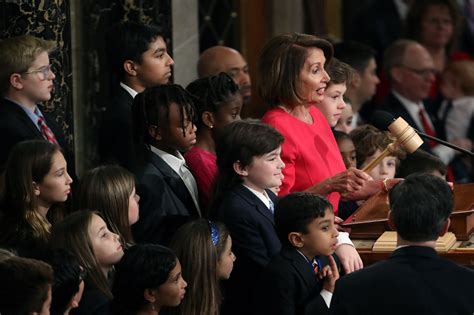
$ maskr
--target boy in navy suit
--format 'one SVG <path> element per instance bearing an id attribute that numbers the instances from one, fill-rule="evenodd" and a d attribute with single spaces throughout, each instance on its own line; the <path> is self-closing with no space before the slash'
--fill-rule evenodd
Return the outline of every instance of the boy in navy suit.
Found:
<path id="1" fill-rule="evenodd" d="M 239 258 L 235 263 L 233 272 L 229 280 L 224 283 L 226 293 L 223 303 L 221 313 L 226 315 L 233 314 L 239 315 L 252 314 L 251 291 L 254 281 L 269 261 L 280 250 L 281 245 L 274 228 L 273 214 L 276 195 L 269 189 L 280 186 L 283 177 L 282 170 L 285 165 L 280 158 L 281 146 L 283 139 L 280 133 L 270 126 L 255 120 L 243 120 L 233 122 L 223 128 L 216 142 L 216 147 L 218 174 L 215 185 L 214 198 L 211 207 L 213 217 L 227 226 L 232 237 L 234 251 Z"/>
<path id="2" fill-rule="evenodd" d="M 0 41 L 0 170 L 2 169 L 12 148 L 16 143 L 27 140 L 43 139 L 60 145 L 64 149 L 68 149 L 62 130 L 52 117 L 42 110 L 40 103 L 50 100 L 54 89 L 54 82 L 55 76 L 50 65 L 49 53 L 54 50 L 56 43 L 28 35 L 9 38 Z M 66 152 L 66 157 L 72 167 L 73 163 L 71 152 Z"/>
<path id="3" fill-rule="evenodd" d="M 280 200 L 275 211 L 275 224 L 277 233 L 282 243 L 282 250 L 270 261 L 259 280 L 254 296 L 256 306 L 255 314 L 289 315 L 302 314 L 329 314 L 329 308 L 336 281 L 339 277 L 338 267 L 332 255 L 336 247 L 338 232 L 336 228 L 332 206 L 326 199 L 310 193 L 299 192 L 287 195 Z"/>

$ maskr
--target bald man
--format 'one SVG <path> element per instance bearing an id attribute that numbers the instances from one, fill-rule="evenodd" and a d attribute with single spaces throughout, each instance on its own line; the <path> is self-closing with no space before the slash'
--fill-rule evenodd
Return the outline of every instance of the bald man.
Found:
<path id="1" fill-rule="evenodd" d="M 199 78 L 220 74 L 220 72 L 224 72 L 230 75 L 239 87 L 245 104 L 249 103 L 251 96 L 251 81 L 248 69 L 248 64 L 241 54 L 237 50 L 224 46 L 213 46 L 204 51 L 199 57 L 197 69 Z"/>

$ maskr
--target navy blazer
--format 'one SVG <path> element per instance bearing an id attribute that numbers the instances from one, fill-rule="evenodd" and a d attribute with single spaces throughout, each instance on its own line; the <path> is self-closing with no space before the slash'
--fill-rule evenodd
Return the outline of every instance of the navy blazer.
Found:
<path id="1" fill-rule="evenodd" d="M 252 314 L 251 295 L 252 285 L 259 274 L 270 260 L 272 256 L 279 252 L 281 245 L 275 230 L 273 215 L 264 203 L 247 188 L 239 184 L 226 193 L 221 204 L 214 215 L 217 221 L 223 222 L 229 229 L 233 244 L 233 250 L 237 258 L 230 279 L 224 282 L 225 298 L 222 307 L 222 314 Z M 276 203 L 276 195 L 267 189 L 268 196 Z"/>
<path id="2" fill-rule="evenodd" d="M 103 162 L 108 163 L 116 163 L 132 171 L 135 166 L 135 158 L 133 141 L 132 114 L 133 98 L 123 87 L 119 86 L 116 89 L 111 102 L 107 107 L 102 119 L 102 123 L 100 127 L 99 142 L 99 153 Z"/>
<path id="3" fill-rule="evenodd" d="M 174 233 L 180 226 L 188 221 L 199 217 L 199 213 L 185 184 L 176 172 L 162 159 L 157 155 L 152 152 L 147 152 L 147 162 L 136 174 L 138 180 L 137 191 L 140 196 L 140 210 L 138 222 L 133 225 L 132 229 L 135 240 L 142 242 L 168 244 Z"/>
<path id="4" fill-rule="evenodd" d="M 22 141 L 29 140 L 45 140 L 42 133 L 25 112 L 19 105 L 5 98 L 0 98 L 0 169 L 3 169 L 7 160 L 9 154 L 14 145 Z M 51 115 L 43 111 L 40 105 L 38 105 L 43 115 L 48 126 L 54 134 L 58 143 L 65 151 L 65 155 L 69 165 L 73 170 L 73 155 L 68 151 L 68 147 L 62 130 Z M 70 172 L 73 177 L 74 172 Z"/>
<path id="5" fill-rule="evenodd" d="M 279 254 L 274 256 L 263 272 L 254 291 L 253 299 L 255 304 L 255 314 L 282 315 L 328 314 L 329 310 L 324 300 L 320 294 L 322 287 L 322 281 L 319 281 L 310 264 L 295 248 L 288 246 L 284 246 Z M 329 264 L 328 258 L 322 255 L 319 259 L 321 269 L 325 266 Z"/>
<path id="6" fill-rule="evenodd" d="M 419 130 L 423 132 L 423 128 L 416 123 L 413 118 L 401 102 L 391 93 L 386 99 L 381 109 L 382 110 L 387 111 L 394 115 L 395 118 L 402 117 L 410 126 Z M 428 141 L 424 140 L 424 142 L 420 148 L 432 154 L 432 152 L 428 144 Z M 437 124 L 437 120 L 430 114 L 430 118 L 435 128 L 438 132 Z"/>
<path id="7" fill-rule="evenodd" d="M 433 248 L 421 246 L 410 246 L 397 249 L 388 259 L 347 275 L 337 281 L 331 304 L 331 310 L 333 314 L 341 315 L 350 314 L 392 314 L 396 315 L 405 314 L 430 314 L 434 315 L 465 314 L 472 314 L 474 310 L 474 271 L 439 257 Z"/>

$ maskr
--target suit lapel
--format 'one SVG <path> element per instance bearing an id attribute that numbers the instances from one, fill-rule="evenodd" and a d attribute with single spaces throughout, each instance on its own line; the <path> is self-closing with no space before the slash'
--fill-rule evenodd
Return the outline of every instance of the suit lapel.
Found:
<path id="1" fill-rule="evenodd" d="M 242 185 L 238 185 L 236 188 L 236 193 L 237 193 L 249 203 L 254 205 L 258 213 L 259 213 L 264 217 L 267 219 L 274 225 L 274 220 L 273 215 L 271 212 L 263 202 L 256 196 L 252 192 Z"/>
<path id="2" fill-rule="evenodd" d="M 158 156 L 150 151 L 150 161 L 162 174 L 164 179 L 173 191 L 190 211 L 191 212 L 198 216 L 198 212 L 195 205 L 190 193 L 182 179 L 179 176 L 169 165 Z"/>
<path id="3" fill-rule="evenodd" d="M 305 284 L 309 291 L 316 286 L 315 285 L 317 282 L 317 276 L 315 275 L 308 262 L 296 249 L 292 248 L 286 248 L 285 246 L 282 250 L 282 256 L 291 261 L 292 265 L 300 276 Z"/>
<path id="4" fill-rule="evenodd" d="M 4 103 L 2 104 L 7 110 L 12 112 L 23 123 L 26 128 L 32 135 L 32 137 L 38 138 L 40 139 L 44 139 L 43 135 L 33 122 L 25 112 L 20 106 L 6 99 L 4 99 Z M 20 125 L 19 128 L 21 128 Z"/>

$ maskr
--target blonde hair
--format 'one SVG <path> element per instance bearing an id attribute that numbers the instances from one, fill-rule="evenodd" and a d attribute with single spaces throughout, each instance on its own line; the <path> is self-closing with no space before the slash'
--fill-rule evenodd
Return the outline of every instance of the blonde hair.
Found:
<path id="1" fill-rule="evenodd" d="M 29 35 L 24 35 L 22 36 L 8 38 L 0 41 L 0 94 L 4 95 L 7 91 L 10 85 L 10 76 L 14 73 L 18 73 L 20 74 L 27 71 L 39 54 L 45 52 L 50 53 L 56 46 L 55 42 L 46 40 Z"/>
<path id="2" fill-rule="evenodd" d="M 452 73 L 456 79 L 459 83 L 460 88 L 463 94 L 467 96 L 474 96 L 474 61 L 468 60 L 460 60 L 454 61 L 449 63 L 445 68 L 444 73 Z"/>
<path id="3" fill-rule="evenodd" d="M 100 212 L 103 215 L 106 222 L 111 231 L 119 235 L 124 244 L 122 245 L 129 245 L 134 243 L 128 217 L 129 202 L 129 198 L 135 187 L 135 178 L 129 171 L 117 165 L 108 165 L 98 167 L 88 171 L 80 181 L 76 196 L 76 210 L 89 209 L 93 209 Z"/>

